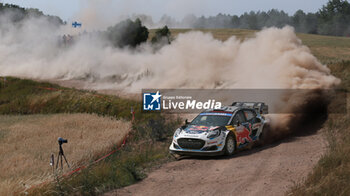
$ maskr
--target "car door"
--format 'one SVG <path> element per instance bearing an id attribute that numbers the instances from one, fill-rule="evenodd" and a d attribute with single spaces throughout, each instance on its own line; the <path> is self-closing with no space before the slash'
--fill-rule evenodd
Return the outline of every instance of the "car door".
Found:
<path id="1" fill-rule="evenodd" d="M 251 137 L 250 136 L 251 132 L 249 128 L 249 125 L 250 123 L 246 121 L 243 111 L 237 111 L 232 121 L 232 125 L 235 126 L 236 132 L 236 141 L 238 145 L 238 147 L 242 147 L 242 145 L 244 145 L 252 141 Z"/>
<path id="2" fill-rule="evenodd" d="M 248 126 L 251 132 L 251 137 L 255 137 L 260 126 L 261 126 L 261 122 L 259 118 L 257 118 L 256 112 L 252 110 L 244 110 L 243 113 L 244 111 L 244 115 L 246 119 L 246 120 L 249 124 Z"/>

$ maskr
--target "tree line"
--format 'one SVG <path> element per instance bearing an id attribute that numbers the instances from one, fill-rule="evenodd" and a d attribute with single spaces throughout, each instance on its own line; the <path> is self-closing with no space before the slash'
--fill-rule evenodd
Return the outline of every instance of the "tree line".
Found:
<path id="1" fill-rule="evenodd" d="M 4 22 L 18 23 L 24 20 L 23 19 L 44 17 L 45 18 L 53 24 L 61 25 L 65 23 L 63 21 L 60 17 L 56 16 L 46 15 L 41 11 L 37 9 L 33 8 L 23 8 L 17 5 L 0 3 L 0 19 L 5 17 L 10 21 L 4 20 L 6 21 L 1 21 L 0 24 Z"/>
<path id="2" fill-rule="evenodd" d="M 153 25 L 167 25 L 174 28 L 198 28 L 202 29 L 223 28 L 235 28 L 259 30 L 265 27 L 282 27 L 288 25 L 293 26 L 297 32 L 304 33 L 341 36 L 350 36 L 350 3 L 346 0 L 331 0 L 315 13 L 306 13 L 302 10 L 298 10 L 292 16 L 282 10 L 272 9 L 268 11 L 255 11 L 247 12 L 241 15 L 219 14 L 215 16 L 210 16 L 206 17 L 204 16 L 198 17 L 194 15 L 186 15 L 180 22 L 171 17 L 163 14 L 158 23 L 154 23 L 151 17 L 146 15 L 139 15 L 140 19 L 146 24 Z"/>
<path id="3" fill-rule="evenodd" d="M 296 11 L 294 15 L 289 16 L 286 12 L 274 9 L 267 11 L 268 12 L 262 11 L 245 13 L 239 16 L 235 15 L 218 14 L 217 16 L 202 17 L 188 16 L 182 21 L 195 28 L 236 28 L 260 30 L 265 27 L 282 27 L 286 25 L 293 26 L 297 32 L 316 34 L 342 36 L 350 36 L 350 3 L 346 0 L 331 0 L 315 13 L 306 13 L 301 10 Z"/>
<path id="4" fill-rule="evenodd" d="M 316 34 L 342 36 L 350 36 L 350 3 L 346 0 L 330 0 L 324 6 L 315 13 L 306 13 L 301 10 L 296 11 L 294 15 L 289 16 L 286 12 L 274 9 L 267 11 L 253 11 L 239 15 L 219 14 L 215 16 L 204 17 L 197 17 L 193 15 L 187 15 L 180 23 L 168 16 L 163 16 L 158 23 L 162 26 L 189 28 L 236 28 L 260 30 L 265 27 L 282 27 L 287 25 L 293 26 L 297 32 Z M 109 28 L 106 33 L 106 37 L 111 40 L 115 46 L 122 47 L 129 44 L 134 47 L 141 40 L 143 41 L 148 38 L 148 29 L 140 23 L 148 24 L 153 23 L 151 17 L 144 15 L 140 15 L 140 19 L 130 20 L 126 20 L 116 25 Z M 29 17 L 45 17 L 54 24 L 65 24 L 59 17 L 46 15 L 37 9 L 28 9 L 22 8 L 16 5 L 0 3 L 0 17 L 6 14 L 10 16 L 10 21 L 15 23 Z M 165 28 L 157 33 L 153 41 L 160 40 L 160 37 L 166 36 L 169 42 L 169 29 Z M 136 40 L 126 37 L 122 35 L 129 35 L 131 31 L 131 37 L 136 34 Z"/>

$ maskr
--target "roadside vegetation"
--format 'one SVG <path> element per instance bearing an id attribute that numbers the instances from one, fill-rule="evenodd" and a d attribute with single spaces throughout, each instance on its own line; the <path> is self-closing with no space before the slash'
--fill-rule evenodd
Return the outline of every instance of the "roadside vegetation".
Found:
<path id="1" fill-rule="evenodd" d="M 54 114 L 46 115 L 41 114 L 37 115 L 0 115 L 0 171 L 0 195 L 11 195 L 14 190 L 18 191 L 27 187 L 49 180 L 53 180 L 53 173 L 49 163 L 52 152 L 57 159 L 57 154 L 59 150 L 57 140 L 58 136 L 68 139 L 68 143 L 63 145 L 64 151 L 69 163 L 72 168 L 87 164 L 112 150 L 116 145 L 120 144 L 131 128 L 131 122 L 123 120 L 118 120 L 108 117 L 102 117 L 95 114 Z M 65 162 L 63 172 L 68 172 L 69 170 Z"/>
<path id="2" fill-rule="evenodd" d="M 110 95 L 102 95 L 95 92 L 65 88 L 53 84 L 9 77 L 0 78 L 0 138 L 3 142 L 0 149 L 2 155 L 0 159 L 2 167 L 8 171 L 1 175 L 2 182 L 0 194 L 8 195 L 14 192 L 20 193 L 34 185 L 44 181 L 53 182 L 29 190 L 28 194 L 55 195 L 69 194 L 88 195 L 95 195 L 110 190 L 131 184 L 145 177 L 145 170 L 171 158 L 168 153 L 169 139 L 180 122 L 176 119 L 166 119 L 159 114 L 153 114 L 141 113 L 140 103 Z M 49 166 L 49 156 L 57 147 L 57 137 L 67 137 L 70 143 L 64 145 L 68 161 L 72 161 L 73 167 L 86 165 L 119 146 L 122 138 L 130 131 L 128 141 L 124 148 L 111 156 L 95 165 L 91 165 L 80 173 L 76 173 L 69 178 L 61 178 L 59 182 L 55 181 Z M 132 123 L 131 106 L 135 114 L 135 119 Z M 8 180 L 7 176 L 13 176 L 12 172 L 16 172 L 16 176 Z M 20 157 L 21 160 L 11 161 L 13 157 Z M 5 153 L 10 149 L 15 149 L 10 153 Z M 29 160 L 25 164 L 20 161 Z M 68 114 L 70 113 L 82 113 L 80 114 Z M 23 167 L 16 165 L 21 163 Z M 38 175 L 33 177 L 36 171 Z M 107 142 L 103 142 L 103 137 Z"/>
<path id="3" fill-rule="evenodd" d="M 325 135 L 329 144 L 327 152 L 322 157 L 311 173 L 307 177 L 304 182 L 297 184 L 287 195 L 294 195 L 298 196 L 303 195 L 350 195 L 350 117 L 350 109 L 347 105 L 347 114 L 331 114 L 324 125 Z M 350 60 L 330 65 L 333 74 L 342 79 L 341 88 L 345 89 L 348 93 L 350 89 Z M 347 102 L 349 103 L 349 92 L 348 94 Z"/>
<path id="4" fill-rule="evenodd" d="M 129 100 L 109 95 L 102 95 L 92 91 L 88 91 L 66 88 L 61 87 L 57 85 L 43 82 L 37 82 L 30 80 L 7 77 L 5 78 L 0 78 L 0 114 L 16 114 L 20 115 L 31 114 L 42 114 L 65 113 L 93 113 L 104 116 L 104 115 L 114 117 L 118 119 L 122 119 L 131 120 L 131 107 L 136 108 L 140 108 L 140 102 Z M 141 111 L 135 109 L 135 116 L 141 117 Z"/>
<path id="5" fill-rule="evenodd" d="M 156 124 L 151 123 L 152 121 L 135 122 L 126 146 L 114 154 L 103 161 L 95 165 L 92 165 L 81 172 L 73 175 L 68 178 L 64 178 L 58 183 L 52 183 L 29 192 L 29 195 L 96 195 L 118 188 L 130 185 L 141 180 L 147 176 L 147 171 L 158 166 L 163 163 L 174 159 L 168 153 L 169 142 L 175 127 L 179 125 L 179 121 L 166 121 L 163 117 L 159 116 L 152 120 L 159 122 Z M 158 134 L 160 131 L 162 134 Z"/>

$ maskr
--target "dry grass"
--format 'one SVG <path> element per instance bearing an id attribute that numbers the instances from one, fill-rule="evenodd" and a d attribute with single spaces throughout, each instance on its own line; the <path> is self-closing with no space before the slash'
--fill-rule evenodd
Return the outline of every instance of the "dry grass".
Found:
<path id="1" fill-rule="evenodd" d="M 346 104 L 347 112 L 344 114 L 331 114 L 324 126 L 325 131 L 329 144 L 328 150 L 319 161 L 305 181 L 296 184 L 286 195 L 293 195 L 297 196 L 304 195 L 342 195 L 346 196 L 350 195 L 350 135 L 350 95 L 348 92 L 347 97 L 347 106 Z M 341 88 L 347 90 L 349 93 L 350 85 L 350 60 L 335 64 L 331 64 L 330 68 L 333 74 L 342 80 Z"/>
<path id="2" fill-rule="evenodd" d="M 49 164 L 49 158 L 52 152 L 57 156 L 58 148 L 57 137 L 68 138 L 68 143 L 63 145 L 65 153 L 69 162 L 73 167 L 92 160 L 102 153 L 105 153 L 115 145 L 120 142 L 131 128 L 131 123 L 126 121 L 116 120 L 106 117 L 100 117 L 96 115 L 82 114 L 57 114 L 53 115 L 8 116 L 0 116 L 0 195 L 10 195 L 16 190 L 44 181 L 52 175 L 52 170 Z"/>

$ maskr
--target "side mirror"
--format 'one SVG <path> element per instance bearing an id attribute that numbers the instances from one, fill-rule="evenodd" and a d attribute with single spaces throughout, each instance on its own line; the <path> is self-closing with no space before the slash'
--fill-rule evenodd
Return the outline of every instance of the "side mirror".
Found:
<path id="1" fill-rule="evenodd" d="M 188 119 L 185 120 L 185 121 L 186 126 L 187 125 L 189 124 Z"/>

